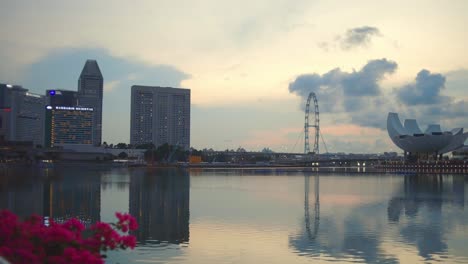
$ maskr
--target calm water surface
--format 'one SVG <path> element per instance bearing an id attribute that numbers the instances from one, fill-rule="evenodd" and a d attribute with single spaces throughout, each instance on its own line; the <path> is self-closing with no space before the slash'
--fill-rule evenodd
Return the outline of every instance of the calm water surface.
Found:
<path id="1" fill-rule="evenodd" d="M 137 218 L 140 228 L 135 234 L 139 242 L 136 250 L 111 253 L 108 263 L 323 263 L 327 262 L 350 263 L 468 263 L 468 217 L 467 200 L 468 176 L 436 175 L 324 174 L 267 170 L 149 170 L 145 168 L 127 169 L 90 169 L 69 166 L 50 169 L 24 168 L 8 169 L 0 168 L 0 208 L 7 208 L 22 216 L 33 213 L 50 216 L 58 221 L 77 216 L 88 225 L 97 221 L 115 221 L 114 211 L 129 212 Z"/>

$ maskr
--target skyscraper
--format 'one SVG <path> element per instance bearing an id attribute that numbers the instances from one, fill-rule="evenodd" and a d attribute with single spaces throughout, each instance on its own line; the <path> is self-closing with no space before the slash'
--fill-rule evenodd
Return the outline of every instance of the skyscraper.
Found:
<path id="1" fill-rule="evenodd" d="M 82 71 L 78 81 L 78 106 L 93 108 L 94 112 L 93 125 L 93 145 L 97 146 L 101 144 L 102 136 L 102 115 L 103 93 L 103 77 L 100 70 L 96 60 L 87 60 Z"/>
<path id="2" fill-rule="evenodd" d="M 131 87 L 131 120 L 130 143 L 135 146 L 136 145 L 152 143 L 157 147 L 166 143 L 179 146 L 187 150 L 190 148 L 190 90 L 186 89 L 165 87 L 138 86 L 136 85 Z"/>

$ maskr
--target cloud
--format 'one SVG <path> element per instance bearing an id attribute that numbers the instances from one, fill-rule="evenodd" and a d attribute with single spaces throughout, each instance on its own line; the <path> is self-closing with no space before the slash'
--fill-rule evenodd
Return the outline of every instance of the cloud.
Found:
<path id="1" fill-rule="evenodd" d="M 407 105 L 427 105 L 440 103 L 448 100 L 447 96 L 441 96 L 440 91 L 445 88 L 445 84 L 446 78 L 441 74 L 433 74 L 427 70 L 423 69 L 417 75 L 415 83 L 409 84 L 404 86 L 397 90 L 397 96 L 399 100 L 403 103 Z"/>
<path id="2" fill-rule="evenodd" d="M 380 36 L 381 34 L 378 28 L 369 26 L 361 26 L 363 27 L 359 27 L 348 29 L 346 32 L 344 37 L 340 38 L 341 40 L 340 42 L 341 46 L 344 50 L 348 50 L 357 47 L 363 46 L 367 46 L 371 41 L 372 37 L 376 36 Z"/>
<path id="3" fill-rule="evenodd" d="M 320 106 L 328 112 L 356 112 L 368 106 L 368 101 L 382 93 L 379 83 L 387 74 L 391 74 L 397 69 L 397 63 L 383 58 L 384 59 L 370 60 L 360 71 L 344 72 L 338 67 L 322 75 L 316 73 L 310 74 L 304 74 L 297 77 L 294 81 L 289 84 L 289 91 L 302 97 L 304 102 L 310 92 L 315 92 L 320 102 Z"/>
<path id="4" fill-rule="evenodd" d="M 447 95 L 452 96 L 457 98 L 461 98 L 468 99 L 468 93 L 466 92 L 468 88 L 468 69 L 464 69 L 463 68 L 452 71 L 450 71 L 444 74 L 446 78 L 446 84 L 445 86 L 449 88 L 444 91 Z"/>
<path id="5" fill-rule="evenodd" d="M 110 92 L 112 91 L 117 87 L 120 85 L 121 81 L 119 80 L 115 80 L 113 81 L 107 82 L 105 86 L 104 85 L 104 89 L 106 92 Z"/>
<path id="6" fill-rule="evenodd" d="M 302 107 L 310 92 L 315 92 L 317 96 L 322 120 L 326 120 L 337 114 L 344 115 L 340 122 L 385 130 L 387 112 L 400 112 L 404 118 L 417 118 L 422 127 L 431 123 L 439 123 L 446 129 L 457 127 L 467 127 L 466 113 L 468 112 L 468 103 L 464 96 L 459 96 L 460 91 L 455 92 L 456 96 L 449 96 L 451 87 L 445 88 L 446 77 L 438 73 L 432 73 L 424 69 L 417 74 L 415 81 L 396 88 L 391 92 L 385 92 L 380 86 L 380 82 L 386 75 L 391 74 L 397 69 L 397 63 L 386 59 L 369 61 L 360 71 L 345 72 L 338 68 L 333 69 L 322 75 L 316 73 L 299 75 L 294 81 L 289 84 L 289 91 L 301 97 L 301 105 Z M 466 80 L 465 71 L 458 71 L 448 76 L 456 75 L 456 80 Z M 455 89 L 462 87 L 460 83 Z"/>
<path id="7" fill-rule="evenodd" d="M 110 79 L 110 84 L 120 81 L 120 85 L 113 87 L 114 90 L 124 87 L 128 89 L 133 84 L 169 86 L 178 86 L 182 80 L 190 78 L 190 75 L 183 72 L 170 65 L 153 65 L 131 59 L 118 57 L 111 55 L 107 50 L 95 48 L 91 49 L 83 48 L 72 48 L 70 49 L 59 49 L 47 54 L 21 70 L 21 80 L 23 85 L 30 90 L 40 92 L 50 88 L 76 89 L 79 76 L 86 59 L 96 59 L 99 65 L 105 81 L 104 85 L 105 87 Z"/>
<path id="8" fill-rule="evenodd" d="M 11 39 L 15 44 L 23 42 L 26 38 L 32 49 L 50 50 L 55 48 L 75 46 L 104 46 L 119 54 L 131 54 L 145 60 L 171 61 L 174 57 L 186 59 L 186 56 L 207 57 L 207 52 L 216 54 L 220 51 L 242 49 L 256 43 L 284 37 L 284 34 L 297 28 L 310 26 L 303 18 L 306 12 L 313 3 L 311 1 L 301 0 L 292 2 L 287 0 L 260 0 L 252 2 L 248 0 L 230 1 L 219 1 L 215 0 L 174 2 L 160 1 L 144 1 L 137 5 L 120 0 L 118 5 L 109 0 L 101 1 L 86 0 L 66 3 L 54 0 L 45 0 L 40 5 L 25 1 L 6 1 L 0 10 L 0 53 L 5 47 L 4 41 Z M 13 21 L 19 16 L 23 17 L 21 23 Z M 146 41 L 134 41 L 142 38 Z M 164 60 L 160 57 L 171 57 Z M 204 54 L 192 55 L 200 52 Z"/>
<path id="9" fill-rule="evenodd" d="M 335 37 L 332 41 L 321 41 L 317 43 L 317 47 L 321 49 L 326 52 L 333 50 L 341 49 L 347 51 L 359 47 L 367 47 L 370 43 L 373 37 L 382 36 L 379 29 L 375 27 L 367 26 L 359 27 L 348 29 L 343 36 L 339 35 Z"/>
<path id="10" fill-rule="evenodd" d="M 460 88 L 464 85 L 456 81 L 468 78 L 462 74 L 467 72 L 465 71 L 450 72 L 447 76 L 439 73 L 432 73 L 424 68 L 417 75 L 414 82 L 407 84 L 395 89 L 393 94 L 398 104 L 393 108 L 403 110 L 409 118 L 413 118 L 417 119 L 423 127 L 432 123 L 438 123 L 442 125 L 444 129 L 450 129 L 454 127 L 467 127 L 466 113 L 468 112 L 468 102 L 465 97 L 461 94 Z"/>

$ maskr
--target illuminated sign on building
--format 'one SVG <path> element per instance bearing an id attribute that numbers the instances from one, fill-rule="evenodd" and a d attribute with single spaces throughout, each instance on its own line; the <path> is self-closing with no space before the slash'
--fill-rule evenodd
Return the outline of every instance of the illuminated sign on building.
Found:
<path id="1" fill-rule="evenodd" d="M 50 110 L 63 110 L 80 111 L 93 111 L 93 108 L 86 107 L 82 107 L 78 106 L 77 107 L 69 106 L 49 106 L 51 105 L 45 107 L 47 108 L 45 109 Z"/>

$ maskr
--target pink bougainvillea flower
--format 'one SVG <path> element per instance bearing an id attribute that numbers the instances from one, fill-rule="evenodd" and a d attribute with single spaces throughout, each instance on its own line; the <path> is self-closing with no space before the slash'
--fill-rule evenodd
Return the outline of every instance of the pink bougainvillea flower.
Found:
<path id="1" fill-rule="evenodd" d="M 84 263 L 99 264 L 104 263 L 102 251 L 119 249 L 134 248 L 136 244 L 136 238 L 132 235 L 125 234 L 130 230 L 135 230 L 137 226 L 136 220 L 131 215 L 117 213 L 118 223 L 114 224 L 110 224 L 98 222 L 89 229 L 91 235 L 86 238 L 81 237 L 85 227 L 78 219 L 71 219 L 62 224 L 50 221 L 50 226 L 45 226 L 41 217 L 37 216 L 32 216 L 23 221 L 19 221 L 18 217 L 9 211 L 4 210 L 0 212 L 0 256 L 12 263 L 38 263 L 65 264 Z M 121 235 L 111 227 L 114 226 L 124 234 Z"/>

